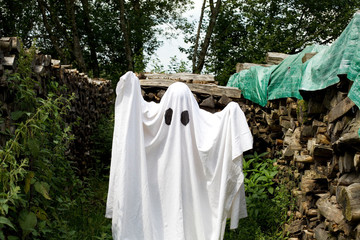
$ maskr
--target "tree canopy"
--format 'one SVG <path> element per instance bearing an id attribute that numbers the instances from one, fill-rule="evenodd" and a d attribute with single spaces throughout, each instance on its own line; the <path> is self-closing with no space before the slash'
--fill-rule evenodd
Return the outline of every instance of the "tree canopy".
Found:
<path id="1" fill-rule="evenodd" d="M 139 71 L 144 71 L 148 60 L 146 56 L 152 55 L 161 43 L 158 39 L 158 34 L 163 34 L 160 26 L 164 24 L 172 24 L 180 20 L 182 12 L 186 10 L 191 2 L 184 0 L 133 0 L 129 1 L 121 0 L 101 0 L 97 1 L 83 0 L 67 0 L 63 1 L 55 0 L 31 0 L 27 1 L 15 0 L 1 0 L 0 9 L 1 18 L 0 31 L 0 36 L 18 36 L 22 38 L 25 45 L 30 46 L 33 39 L 36 39 L 38 47 L 45 53 L 50 54 L 55 58 L 60 58 L 64 64 L 71 64 L 95 77 L 101 76 L 117 80 L 120 74 L 128 70 Z"/>
<path id="2" fill-rule="evenodd" d="M 246 62 L 263 63 L 267 52 L 281 52 L 291 54 L 297 53 L 303 49 L 308 45 L 316 43 L 323 44 L 328 44 L 335 40 L 342 32 L 348 24 L 360 3 L 360 0 L 320 0 L 316 1 L 298 0 L 243 0 L 239 1 L 234 0 L 225 2 L 222 6 L 212 38 L 207 58 L 206 65 L 207 70 L 214 73 L 220 83 L 225 84 L 231 74 L 235 72 L 235 66 L 237 62 Z"/>
<path id="3" fill-rule="evenodd" d="M 199 23 L 189 23 L 181 15 L 192 5 L 192 1 L 180 0 L 100 0 L 96 1 L 84 0 L 27 0 L 0 0 L 0 36 L 18 36 L 22 38 L 25 45 L 29 47 L 35 38 L 41 51 L 61 60 L 65 64 L 71 64 L 92 76 L 117 80 L 120 75 L 129 70 L 142 72 L 149 63 L 150 58 L 161 44 L 158 36 L 167 34 L 163 26 L 168 25 L 183 29 L 185 36 L 185 40 L 191 47 L 181 50 L 187 53 L 188 57 L 192 62 L 192 67 L 186 67 L 182 61 L 183 69 L 191 68 L 193 73 L 208 72 L 214 73 L 220 84 L 225 84 L 230 75 L 235 72 L 236 62 L 251 62 L 260 63 L 264 62 L 266 52 L 271 51 L 290 53 L 295 53 L 301 50 L 307 45 L 315 43 L 328 44 L 337 38 L 350 20 L 360 4 L 360 0 L 320 0 L 316 1 L 298 0 L 204 0 Z"/>

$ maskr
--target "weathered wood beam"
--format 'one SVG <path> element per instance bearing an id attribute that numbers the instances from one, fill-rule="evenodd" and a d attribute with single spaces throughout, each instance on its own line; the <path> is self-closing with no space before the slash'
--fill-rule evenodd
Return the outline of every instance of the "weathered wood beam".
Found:
<path id="1" fill-rule="evenodd" d="M 273 65 L 271 64 L 263 64 L 247 63 L 237 63 L 236 66 L 236 72 L 239 72 L 243 70 L 250 69 L 252 67 L 256 66 L 269 67 Z"/>
<path id="2" fill-rule="evenodd" d="M 209 84 L 184 83 L 189 87 L 191 91 L 195 93 L 206 94 L 216 96 L 221 96 L 225 95 L 230 98 L 234 99 L 238 99 L 241 98 L 241 92 L 239 89 L 232 87 L 227 87 Z M 146 80 L 140 80 L 140 85 L 143 87 L 157 87 L 168 88 L 169 86 L 178 81 L 163 79 L 148 79 Z"/>
<path id="3" fill-rule="evenodd" d="M 266 62 L 269 64 L 275 64 L 275 65 L 279 64 L 290 55 L 282 53 L 274 52 L 268 52 L 266 55 Z"/>

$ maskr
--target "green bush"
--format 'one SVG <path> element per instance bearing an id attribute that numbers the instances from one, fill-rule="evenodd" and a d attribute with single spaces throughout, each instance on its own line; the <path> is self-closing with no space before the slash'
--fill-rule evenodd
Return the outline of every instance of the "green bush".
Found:
<path id="1" fill-rule="evenodd" d="M 238 229 L 230 230 L 228 225 L 225 234 L 224 239 L 244 240 L 279 239 L 285 239 L 283 232 L 283 226 L 287 219 L 287 211 L 290 204 L 290 194 L 284 185 L 280 185 L 273 181 L 278 173 L 277 167 L 275 165 L 276 159 L 270 159 L 266 157 L 269 154 L 266 152 L 258 155 L 256 152 L 252 155 L 246 155 L 244 158 L 244 168 L 246 196 L 246 200 L 248 213 L 248 218 L 240 219 Z"/>

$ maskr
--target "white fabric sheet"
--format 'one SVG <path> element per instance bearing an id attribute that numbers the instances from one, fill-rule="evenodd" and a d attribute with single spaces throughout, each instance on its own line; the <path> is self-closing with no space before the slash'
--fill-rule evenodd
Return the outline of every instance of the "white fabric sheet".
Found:
<path id="1" fill-rule="evenodd" d="M 230 103 L 220 112 L 214 114 L 201 110 L 187 85 L 183 83 L 174 83 L 167 90 L 160 103 L 146 102 L 142 97 L 139 81 L 134 73 L 129 72 L 120 78 L 116 89 L 115 122 L 106 216 L 112 219 L 112 232 L 115 240 L 216 240 L 223 238 L 227 218 L 232 218 L 231 227 L 236 228 L 240 218 L 247 216 L 245 201 L 244 178 L 242 171 L 242 153 L 252 148 L 253 139 L 248 127 L 244 114 L 236 103 Z"/>

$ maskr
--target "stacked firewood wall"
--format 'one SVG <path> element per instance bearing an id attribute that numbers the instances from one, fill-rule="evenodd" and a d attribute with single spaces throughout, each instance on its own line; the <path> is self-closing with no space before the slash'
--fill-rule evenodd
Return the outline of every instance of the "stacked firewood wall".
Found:
<path id="1" fill-rule="evenodd" d="M 304 100 L 299 100 L 291 98 L 275 100 L 262 107 L 248 100 L 238 97 L 230 98 L 217 92 L 210 91 L 206 94 L 193 92 L 201 108 L 213 112 L 220 111 L 231 101 L 236 101 L 245 113 L 250 128 L 254 137 L 254 151 L 261 152 L 269 151 L 269 157 L 276 157 L 278 167 L 280 172 L 275 181 L 285 182 L 292 189 L 291 193 L 297 206 L 295 209 L 289 209 L 288 215 L 293 220 L 285 226 L 286 232 L 291 240 L 329 239 L 360 239 L 360 139 L 358 133 L 360 126 L 360 111 L 346 95 L 352 83 L 342 76 L 341 83 L 320 91 L 302 93 Z M 143 83 L 142 92 L 145 99 L 151 101 L 159 101 L 167 88 L 153 86 Z"/>
<path id="2" fill-rule="evenodd" d="M 59 93 L 69 97 L 74 93 L 75 97 L 71 104 L 71 108 L 66 117 L 66 122 L 72 125 L 72 129 L 75 139 L 71 147 L 69 156 L 74 159 L 82 173 L 85 173 L 90 166 L 87 166 L 92 162 L 90 154 L 91 138 L 92 130 L 100 118 L 110 112 L 113 108 L 114 96 L 110 81 L 102 79 L 92 79 L 83 73 L 79 73 L 76 69 L 72 69 L 70 65 L 61 65 L 59 60 L 52 59 L 50 55 L 39 54 L 36 54 L 31 66 L 33 71 L 32 78 L 37 81 L 36 88 L 37 97 L 46 97 L 48 92 L 47 87 L 51 80 L 55 80 L 58 84 Z M 1 117 L 5 119 L 4 123 L 0 123 L 1 132 L 5 132 L 7 128 L 14 132 L 15 126 L 12 122 L 11 117 L 11 113 L 16 111 L 13 97 L 8 90 L 8 80 L 9 76 L 17 71 L 17 60 L 19 56 L 20 48 L 19 39 L 15 37 L 9 38 L 0 38 L 0 87 Z M 0 135 L 0 145 L 4 144 L 6 139 L 4 135 Z"/>

